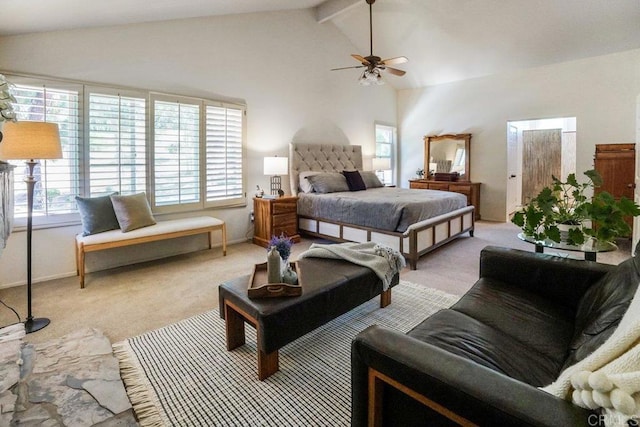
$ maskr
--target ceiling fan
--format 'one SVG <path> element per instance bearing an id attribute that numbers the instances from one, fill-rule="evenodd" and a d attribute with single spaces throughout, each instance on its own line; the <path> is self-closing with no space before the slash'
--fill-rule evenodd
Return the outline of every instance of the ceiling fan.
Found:
<path id="1" fill-rule="evenodd" d="M 359 68 L 366 68 L 360 77 L 358 82 L 362 85 L 383 84 L 381 72 L 386 71 L 397 76 L 403 76 L 406 72 L 389 66 L 408 62 L 407 58 L 403 56 L 396 57 L 383 60 L 380 57 L 373 55 L 373 43 L 372 20 L 372 5 L 377 0 L 365 0 L 369 4 L 370 26 L 370 55 L 365 57 L 355 54 L 350 55 L 362 64 L 358 66 L 335 68 L 330 71 Z"/>

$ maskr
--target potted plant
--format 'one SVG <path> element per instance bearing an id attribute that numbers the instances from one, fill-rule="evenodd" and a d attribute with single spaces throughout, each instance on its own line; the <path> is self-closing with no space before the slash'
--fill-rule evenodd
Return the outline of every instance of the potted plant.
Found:
<path id="1" fill-rule="evenodd" d="M 587 178 L 586 182 L 579 183 L 574 173 L 568 175 L 566 181 L 562 181 L 554 176 L 552 186 L 543 188 L 531 202 L 513 216 L 512 222 L 522 228 L 525 236 L 537 241 L 550 240 L 557 243 L 561 242 L 574 246 L 581 246 L 587 244 L 594 248 L 600 245 L 614 242 L 616 238 L 630 235 L 631 229 L 624 218 L 640 215 L 640 206 L 624 197 L 617 201 L 609 192 L 599 192 L 591 197 L 593 190 L 602 184 L 602 179 L 596 170 L 589 170 L 583 173 Z"/>

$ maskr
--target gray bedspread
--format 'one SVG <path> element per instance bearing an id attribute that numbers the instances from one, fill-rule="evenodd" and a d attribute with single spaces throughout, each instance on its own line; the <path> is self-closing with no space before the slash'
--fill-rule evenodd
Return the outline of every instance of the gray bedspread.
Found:
<path id="1" fill-rule="evenodd" d="M 298 193 L 299 198 L 297 210 L 300 215 L 390 231 L 404 232 L 411 224 L 459 209 L 467 206 L 467 199 L 464 195 L 452 192 L 432 190 L 407 189 L 383 187 L 353 192 L 338 192 L 325 194 L 311 193 Z"/>

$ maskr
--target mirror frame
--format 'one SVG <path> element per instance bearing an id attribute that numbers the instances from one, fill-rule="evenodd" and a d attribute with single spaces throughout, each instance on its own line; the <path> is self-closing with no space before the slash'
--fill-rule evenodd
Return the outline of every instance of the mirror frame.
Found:
<path id="1" fill-rule="evenodd" d="M 456 140 L 465 141 L 465 176 L 460 182 L 470 182 L 470 149 L 471 133 L 466 133 L 464 134 L 453 134 L 433 135 L 423 136 L 425 146 L 424 155 L 424 170 L 428 171 L 430 155 L 430 148 L 432 143 L 444 140 Z"/>

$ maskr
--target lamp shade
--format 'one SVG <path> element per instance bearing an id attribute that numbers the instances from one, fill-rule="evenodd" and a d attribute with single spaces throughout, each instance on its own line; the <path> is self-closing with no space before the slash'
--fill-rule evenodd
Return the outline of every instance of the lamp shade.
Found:
<path id="1" fill-rule="evenodd" d="M 264 175 L 288 175 L 288 157 L 264 157 Z"/>
<path id="2" fill-rule="evenodd" d="M 26 121 L 21 121 L 17 122 L 5 122 L 3 129 L 3 133 L 4 137 L 0 143 L 0 159 L 57 159 L 62 158 L 62 152 L 59 134 L 58 125 L 54 123 Z"/>
<path id="3" fill-rule="evenodd" d="M 372 169 L 376 171 L 379 170 L 387 170 L 391 168 L 391 163 L 390 158 L 373 158 L 372 161 Z"/>

